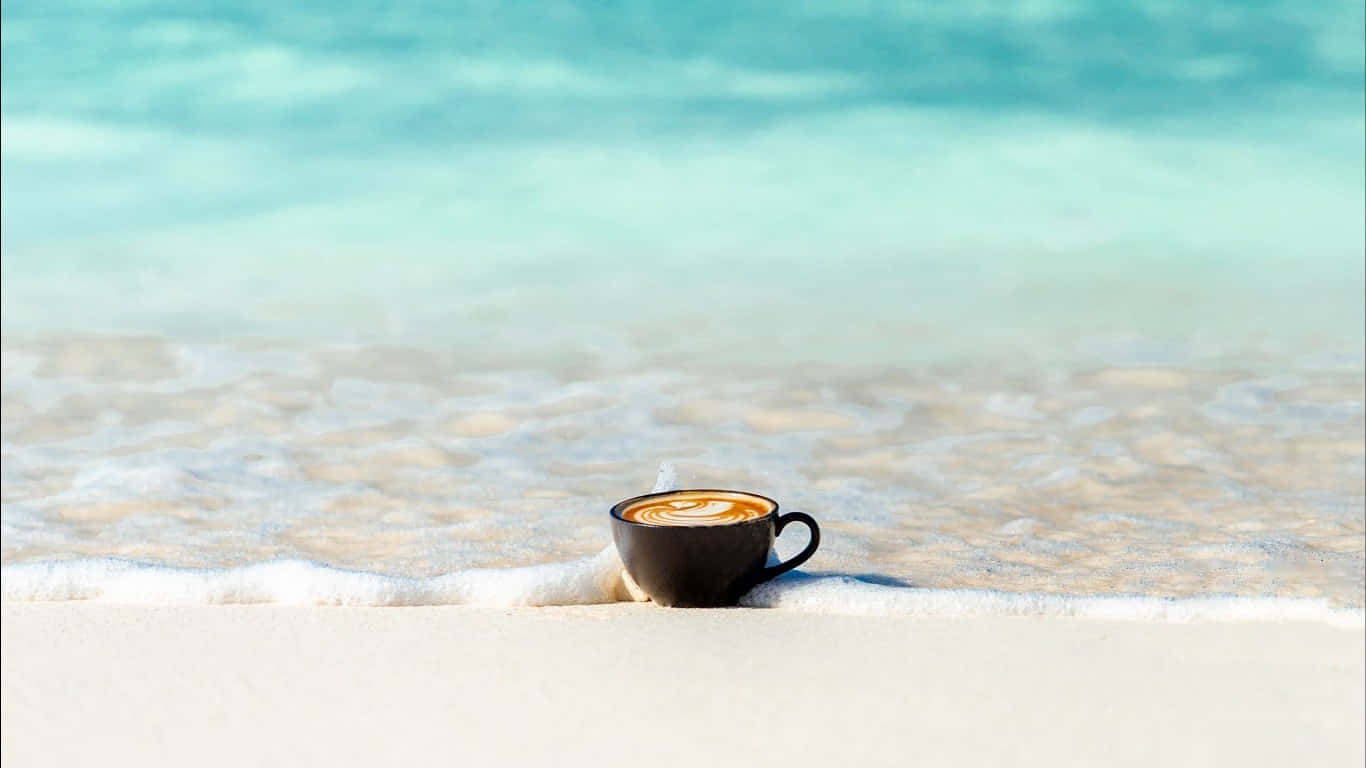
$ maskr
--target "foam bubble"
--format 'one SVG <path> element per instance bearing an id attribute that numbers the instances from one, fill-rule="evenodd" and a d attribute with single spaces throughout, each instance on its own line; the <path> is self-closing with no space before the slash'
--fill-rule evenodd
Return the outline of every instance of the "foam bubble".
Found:
<path id="1" fill-rule="evenodd" d="M 665 492 L 679 488 L 676 469 L 674 465 L 670 462 L 661 462 L 658 471 L 655 484 L 651 492 L 656 493 Z"/>

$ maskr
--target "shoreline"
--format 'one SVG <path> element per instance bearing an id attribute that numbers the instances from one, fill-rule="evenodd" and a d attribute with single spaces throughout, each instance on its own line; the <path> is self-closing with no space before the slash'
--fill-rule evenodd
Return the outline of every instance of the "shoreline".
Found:
<path id="1" fill-rule="evenodd" d="M 728 377 L 665 370 L 565 380 L 548 374 L 502 373 L 448 354 L 386 348 L 181 344 L 158 339 L 85 340 L 4 346 L 4 562 L 113 557 L 187 567 L 228 567 L 281 559 L 419 578 L 596 555 L 608 543 L 606 507 L 644 491 L 661 462 L 673 462 L 680 487 L 746 489 L 816 516 L 827 536 L 809 566 L 813 572 L 865 575 L 936 589 L 1014 589 L 1047 594 L 1232 595 L 1327 599 L 1360 607 L 1365 583 L 1361 372 L 1293 371 L 1274 376 L 1162 366 L 1116 367 L 1020 379 L 974 370 L 905 370 L 844 376 Z M 800 547 L 800 533 L 778 539 L 778 549 Z"/>
<path id="2" fill-rule="evenodd" d="M 431 607 L 405 609 L 271 606 L 139 607 L 77 603 L 3 604 L 3 728 L 7 764 L 225 765 L 257 762 L 353 765 L 457 760 L 474 764 L 689 765 L 763 760 L 799 764 L 1207 765 L 1360 764 L 1363 754 L 1363 631 L 1301 622 L 1164 624 L 1033 617 L 930 618 L 808 615 L 779 610 L 671 610 L 638 604 L 526 609 Z"/>
<path id="3" fill-rule="evenodd" d="M 512 568 L 470 569 L 424 579 L 345 569 L 299 560 L 277 560 L 224 569 L 177 568 L 114 558 L 97 558 L 11 564 L 0 567 L 4 604 L 78 603 L 152 607 L 264 605 L 362 608 L 458 606 L 479 609 L 570 607 L 644 601 L 627 584 L 615 549 L 610 546 L 592 558 Z M 1345 606 L 1323 598 L 1217 595 L 1178 598 L 1136 594 L 1066 594 L 988 589 L 923 588 L 907 584 L 891 585 L 849 575 L 797 572 L 758 586 L 739 599 L 739 607 L 782 610 L 805 615 L 877 616 L 934 619 L 1028 617 L 1162 623 L 1305 621 L 1350 629 L 1366 629 L 1366 614 L 1360 606 Z"/>

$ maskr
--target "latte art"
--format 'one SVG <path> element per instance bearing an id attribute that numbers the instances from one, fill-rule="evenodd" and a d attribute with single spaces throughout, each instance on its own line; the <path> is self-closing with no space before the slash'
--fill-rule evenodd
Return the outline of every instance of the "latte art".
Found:
<path id="1" fill-rule="evenodd" d="M 775 507 L 770 502 L 762 498 L 739 493 L 698 491 L 684 491 L 644 499 L 629 506 L 619 512 L 622 518 L 629 521 L 657 525 L 691 526 L 732 524 L 762 518 L 772 512 Z"/>

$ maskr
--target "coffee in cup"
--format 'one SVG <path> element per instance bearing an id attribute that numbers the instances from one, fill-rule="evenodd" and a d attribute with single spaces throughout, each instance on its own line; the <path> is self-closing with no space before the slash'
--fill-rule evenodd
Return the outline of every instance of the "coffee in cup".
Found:
<path id="1" fill-rule="evenodd" d="M 630 522 L 669 526 L 703 526 L 732 524 L 760 518 L 773 512 L 777 505 L 767 499 L 752 494 L 721 491 L 681 491 L 647 496 L 621 508 L 620 517 Z"/>
<path id="2" fill-rule="evenodd" d="M 655 493 L 624 500 L 610 508 L 613 537 L 627 573 L 648 597 L 664 606 L 701 607 L 732 605 L 750 588 L 799 566 L 813 554 L 821 541 L 817 521 L 802 512 L 779 514 L 779 503 L 761 495 L 737 491 L 701 489 Z M 810 530 L 810 541 L 800 554 L 775 566 L 766 566 L 775 537 L 791 522 L 800 522 Z"/>

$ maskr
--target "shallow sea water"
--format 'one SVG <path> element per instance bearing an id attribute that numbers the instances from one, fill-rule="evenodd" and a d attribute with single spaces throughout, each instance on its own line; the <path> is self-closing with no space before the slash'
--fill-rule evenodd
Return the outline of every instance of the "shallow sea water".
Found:
<path id="1" fill-rule="evenodd" d="M 819 517 L 826 536 L 805 572 L 848 575 L 881 584 L 1081 595 L 1312 597 L 1345 607 L 1362 605 L 1365 464 L 1361 373 L 1349 368 L 1281 374 L 1147 367 L 1044 370 L 1030 377 L 954 368 L 905 371 L 844 368 L 746 371 L 721 367 L 673 373 L 625 368 L 581 376 L 569 371 L 486 370 L 436 350 L 250 342 L 215 345 L 91 337 L 4 345 L 4 563 L 112 556 L 175 566 L 225 568 L 284 558 L 400 576 L 429 577 L 467 568 L 535 565 L 591 556 L 610 543 L 606 509 L 613 501 L 650 490 L 659 462 L 674 462 L 683 486 L 756 490 Z M 779 552 L 794 552 L 803 542 L 781 539 Z"/>

